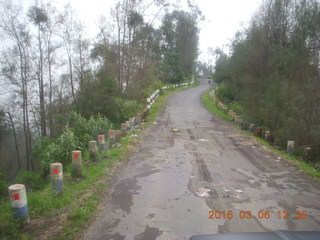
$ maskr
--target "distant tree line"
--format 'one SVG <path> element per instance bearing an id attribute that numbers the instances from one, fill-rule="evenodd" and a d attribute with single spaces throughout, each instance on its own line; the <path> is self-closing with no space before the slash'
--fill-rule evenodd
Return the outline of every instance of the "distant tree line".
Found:
<path id="1" fill-rule="evenodd" d="M 215 81 L 221 83 L 218 94 L 224 102 L 240 105 L 239 109 L 252 121 L 271 130 L 275 137 L 275 144 L 285 147 L 287 140 L 294 140 L 300 146 L 312 146 L 314 154 L 314 160 L 320 161 L 319 153 L 320 141 L 320 18 L 320 5 L 318 1 L 312 0 L 266 0 L 253 17 L 249 26 L 236 34 L 232 42 L 230 56 L 223 53 L 220 49 L 216 49 L 217 59 L 215 69 Z"/>
<path id="2" fill-rule="evenodd" d="M 88 38 L 85 27 L 77 16 L 75 11 L 70 5 L 66 5 L 63 10 L 58 10 L 51 1 L 36 1 L 32 6 L 21 6 L 17 1 L 1 0 L 0 5 L 1 12 L 0 29 L 4 47 L 0 59 L 0 82 L 1 86 L 0 123 L 0 170 L 14 174 L 21 169 L 36 171 L 39 165 L 32 156 L 33 146 L 36 140 L 43 137 L 57 138 L 64 132 L 69 114 L 75 111 L 88 119 L 99 114 L 107 118 L 113 123 L 119 123 L 128 118 L 132 111 L 141 105 L 154 86 L 163 83 L 174 83 L 188 80 L 193 76 L 198 50 L 198 22 L 201 14 L 196 6 L 190 5 L 190 12 L 178 10 L 172 2 L 165 0 L 139 1 L 119 0 L 112 10 L 111 19 L 103 16 L 99 18 L 99 32 L 94 39 Z M 159 27 L 154 27 L 156 21 L 160 22 Z M 11 165 L 19 166 L 14 171 Z M 154 17 L 149 19 L 152 12 Z"/>

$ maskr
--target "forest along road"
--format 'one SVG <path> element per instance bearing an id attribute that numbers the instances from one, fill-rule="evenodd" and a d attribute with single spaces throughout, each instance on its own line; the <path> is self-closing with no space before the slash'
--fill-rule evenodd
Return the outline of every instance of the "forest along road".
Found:
<path id="1" fill-rule="evenodd" d="M 189 239 L 191 235 L 213 233 L 271 231 L 282 229 L 287 230 L 320 230 L 320 189 L 315 181 L 302 173 L 298 169 L 262 147 L 252 139 L 241 134 L 226 122 L 211 114 L 202 106 L 200 97 L 209 87 L 208 81 L 203 79 L 197 87 L 172 95 L 157 120 L 146 135 L 138 152 L 133 155 L 127 167 L 122 170 L 113 182 L 110 195 L 105 201 L 105 206 L 85 233 L 83 239 L 93 239 L 160 240 Z M 295 219 L 301 216 L 307 210 L 307 219 Z M 210 210 L 221 211 L 220 219 L 217 212 L 209 214 Z M 210 215 L 219 219 L 209 219 Z M 223 214 L 225 210 L 229 215 Z"/>

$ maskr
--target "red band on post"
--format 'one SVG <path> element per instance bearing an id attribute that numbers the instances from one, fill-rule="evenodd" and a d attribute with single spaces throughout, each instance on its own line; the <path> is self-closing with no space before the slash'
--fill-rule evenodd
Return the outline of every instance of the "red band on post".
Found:
<path id="1" fill-rule="evenodd" d="M 13 199 L 16 200 L 20 200 L 20 195 L 18 194 L 13 194 Z"/>

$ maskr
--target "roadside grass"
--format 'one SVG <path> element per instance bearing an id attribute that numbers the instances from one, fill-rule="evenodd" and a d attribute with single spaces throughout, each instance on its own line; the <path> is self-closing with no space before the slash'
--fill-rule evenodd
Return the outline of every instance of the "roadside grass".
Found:
<path id="1" fill-rule="evenodd" d="M 88 152 L 83 153 L 83 178 L 72 178 L 71 174 L 72 170 L 72 165 L 64 166 L 64 190 L 60 193 L 56 193 L 52 190 L 49 182 L 44 189 L 32 192 L 27 190 L 27 194 L 29 213 L 31 223 L 24 226 L 15 220 L 14 220 L 8 197 L 1 197 L 0 202 L 0 239 L 6 240 L 13 239 L 22 239 L 27 240 L 45 236 L 41 235 L 45 232 L 47 238 L 59 240 L 74 239 L 79 237 L 96 212 L 102 197 L 106 195 L 111 182 L 112 177 L 118 170 L 118 166 L 128 160 L 130 155 L 141 140 L 142 129 L 132 129 L 120 142 L 121 146 L 116 148 L 108 149 L 102 153 L 98 153 L 98 162 L 90 162 Z M 142 127 L 147 128 L 153 124 L 171 94 L 196 86 L 196 83 L 190 87 L 170 89 L 161 94 L 151 108 L 146 122 Z M 56 220 L 55 228 L 63 228 L 58 231 L 50 229 L 48 231 L 49 224 Z M 42 223 L 33 224 L 33 219 Z"/>
<path id="2" fill-rule="evenodd" d="M 314 167 L 300 159 L 295 156 L 291 156 L 287 154 L 287 153 L 276 148 L 265 141 L 261 138 L 255 136 L 248 131 L 242 130 L 239 126 L 235 124 L 231 116 L 230 116 L 223 110 L 218 108 L 218 107 L 211 99 L 209 94 L 212 89 L 211 89 L 204 94 L 203 94 L 202 98 L 202 102 L 206 109 L 217 116 L 228 121 L 239 131 L 248 136 L 254 139 L 262 145 L 271 151 L 274 152 L 279 155 L 284 159 L 289 162 L 293 163 L 295 165 L 310 176 L 317 179 L 320 179 L 320 172 L 316 171 Z"/>

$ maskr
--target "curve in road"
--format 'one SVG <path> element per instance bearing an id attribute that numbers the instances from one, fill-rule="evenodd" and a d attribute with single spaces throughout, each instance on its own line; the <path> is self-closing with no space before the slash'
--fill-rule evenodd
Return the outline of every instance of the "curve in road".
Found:
<path id="1" fill-rule="evenodd" d="M 320 230 L 320 190 L 316 182 L 302 173 L 291 164 L 279 159 L 277 155 L 265 149 L 252 139 L 241 134 L 228 123 L 209 113 L 201 104 L 201 96 L 209 87 L 207 80 L 200 80 L 199 86 L 172 95 L 157 120 L 146 135 L 138 152 L 132 156 L 127 167 L 116 177 L 112 185 L 110 196 L 105 201 L 105 208 L 101 210 L 97 218 L 85 233 L 84 239 L 134 239 L 138 240 L 189 239 L 191 235 L 232 232 L 249 232 L 282 230 Z"/>

